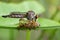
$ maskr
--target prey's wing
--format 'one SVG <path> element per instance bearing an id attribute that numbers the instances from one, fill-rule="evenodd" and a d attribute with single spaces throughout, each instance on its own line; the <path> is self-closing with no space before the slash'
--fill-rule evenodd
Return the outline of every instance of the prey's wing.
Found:
<path id="1" fill-rule="evenodd" d="M 11 14 L 2 16 L 2 17 L 6 17 L 5 18 L 7 17 L 14 18 L 26 18 L 26 12 L 11 12 Z"/>

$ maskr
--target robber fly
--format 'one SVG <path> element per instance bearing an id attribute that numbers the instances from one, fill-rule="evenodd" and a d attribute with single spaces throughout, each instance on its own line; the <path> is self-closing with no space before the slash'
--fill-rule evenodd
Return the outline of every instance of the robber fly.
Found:
<path id="1" fill-rule="evenodd" d="M 32 21 L 33 19 L 35 22 L 38 16 L 34 14 L 36 13 L 33 11 L 29 11 L 27 12 L 11 12 L 11 14 L 3 16 L 1 17 L 7 18 L 5 17 L 16 18 L 27 18 L 27 19 Z M 25 13 L 25 14 L 24 15 L 24 13 Z"/>
<path id="2" fill-rule="evenodd" d="M 28 29 L 35 28 L 37 27 L 35 26 L 39 26 L 37 22 L 36 24 L 36 21 L 38 17 L 37 14 L 36 16 L 34 11 L 29 11 L 27 12 L 11 12 L 11 14 L 2 16 L 2 17 L 7 18 L 5 17 L 16 18 L 22 18 L 20 19 L 24 18 L 28 18 L 26 19 L 29 20 L 27 23 L 23 24 L 20 26 L 18 27 L 30 28 Z"/>

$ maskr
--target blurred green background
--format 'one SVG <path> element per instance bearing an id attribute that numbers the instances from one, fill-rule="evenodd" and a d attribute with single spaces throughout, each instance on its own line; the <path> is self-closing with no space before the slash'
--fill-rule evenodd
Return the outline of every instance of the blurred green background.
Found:
<path id="1" fill-rule="evenodd" d="M 60 0 L 0 0 L 0 36 L 0 40 L 60 40 Z M 14 24 L 17 24 L 19 21 L 19 19 L 15 18 L 16 19 L 12 18 L 6 18 L 6 19 L 1 17 L 3 15 L 7 15 L 11 13 L 9 12 L 26 12 L 30 10 L 33 10 L 36 14 L 40 14 L 42 18 L 40 18 L 37 20 L 40 24 L 41 25 L 39 29 L 40 30 L 33 30 L 29 31 L 25 30 L 19 30 L 19 31 L 16 29 L 14 29 L 18 26 Z"/>

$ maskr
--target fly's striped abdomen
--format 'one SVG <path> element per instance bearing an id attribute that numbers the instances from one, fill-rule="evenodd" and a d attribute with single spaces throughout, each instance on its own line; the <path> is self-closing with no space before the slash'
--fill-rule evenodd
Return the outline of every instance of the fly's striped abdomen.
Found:
<path id="1" fill-rule="evenodd" d="M 4 17 L 7 18 L 5 17 L 16 18 L 26 18 L 26 14 L 11 14 L 9 15 L 1 16 Z"/>
<path id="2" fill-rule="evenodd" d="M 10 17 L 13 18 L 25 18 L 27 16 L 24 14 L 11 14 Z"/>
<path id="3" fill-rule="evenodd" d="M 11 12 L 12 13 L 8 15 L 4 15 L 1 17 L 7 18 L 5 17 L 16 18 L 26 18 L 26 12 Z"/>
<path id="4" fill-rule="evenodd" d="M 23 14 L 27 12 L 12 12 L 10 15 L 11 18 L 25 18 L 26 16 L 26 14 Z"/>

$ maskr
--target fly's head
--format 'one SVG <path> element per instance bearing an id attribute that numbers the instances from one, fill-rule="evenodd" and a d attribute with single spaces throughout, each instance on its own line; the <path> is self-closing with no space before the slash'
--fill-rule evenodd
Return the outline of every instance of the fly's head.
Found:
<path id="1" fill-rule="evenodd" d="M 35 16 L 35 12 L 33 11 L 28 11 L 27 14 L 27 19 L 32 21 L 33 19 L 34 21 Z"/>

